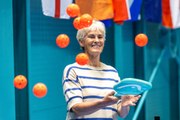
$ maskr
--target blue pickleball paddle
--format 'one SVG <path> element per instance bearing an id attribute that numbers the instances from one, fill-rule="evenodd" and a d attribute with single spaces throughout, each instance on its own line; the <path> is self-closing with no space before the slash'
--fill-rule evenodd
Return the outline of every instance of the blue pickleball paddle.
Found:
<path id="1" fill-rule="evenodd" d="M 126 78 L 122 80 L 113 87 L 115 91 L 116 92 L 114 96 L 119 97 L 119 96 L 128 95 L 138 95 L 146 91 L 151 89 L 152 88 L 152 84 L 151 83 L 140 79 L 132 78 Z"/>

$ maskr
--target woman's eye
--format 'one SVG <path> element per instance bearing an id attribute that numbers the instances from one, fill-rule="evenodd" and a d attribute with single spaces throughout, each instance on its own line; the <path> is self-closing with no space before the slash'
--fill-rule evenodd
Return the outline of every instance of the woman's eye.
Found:
<path id="1" fill-rule="evenodd" d="M 94 39 L 96 36 L 94 35 L 88 35 L 88 38 Z"/>
<path id="2" fill-rule="evenodd" d="M 98 39 L 102 39 L 104 37 L 101 35 L 89 35 L 86 37 L 93 39 L 95 39 L 97 36 Z"/>
<path id="3" fill-rule="evenodd" d="M 98 39 L 102 39 L 104 37 L 100 35 L 99 37 L 98 35 Z"/>

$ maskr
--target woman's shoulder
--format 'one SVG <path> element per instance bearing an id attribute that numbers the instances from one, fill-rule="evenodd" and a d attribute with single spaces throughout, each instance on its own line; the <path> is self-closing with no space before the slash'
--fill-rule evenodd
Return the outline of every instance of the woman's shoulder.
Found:
<path id="1" fill-rule="evenodd" d="M 103 63 L 100 64 L 104 67 L 103 68 L 107 69 L 111 69 L 112 70 L 117 71 L 116 68 L 111 65 Z"/>
<path id="2" fill-rule="evenodd" d="M 75 67 L 77 67 L 77 63 L 75 63 L 77 62 L 66 65 L 64 69 L 69 69 Z"/>

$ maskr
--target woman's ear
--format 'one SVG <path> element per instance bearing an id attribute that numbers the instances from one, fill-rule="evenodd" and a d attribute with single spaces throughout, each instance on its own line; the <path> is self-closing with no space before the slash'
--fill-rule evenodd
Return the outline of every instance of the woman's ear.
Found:
<path id="1" fill-rule="evenodd" d="M 81 47 L 84 47 L 84 40 L 80 40 L 78 41 Z"/>

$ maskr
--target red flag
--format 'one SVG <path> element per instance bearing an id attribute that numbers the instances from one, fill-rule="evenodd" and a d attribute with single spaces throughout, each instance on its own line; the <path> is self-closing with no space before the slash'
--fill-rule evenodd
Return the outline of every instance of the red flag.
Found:
<path id="1" fill-rule="evenodd" d="M 125 21 L 130 19 L 131 18 L 130 15 L 129 10 L 129 6 L 127 0 L 113 0 L 114 12 L 114 22 L 120 24 L 121 24 Z"/>

